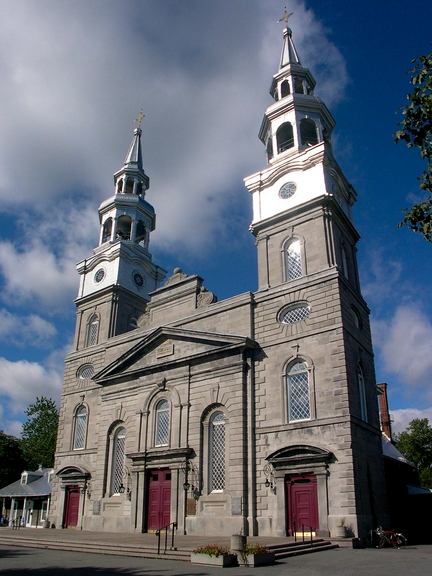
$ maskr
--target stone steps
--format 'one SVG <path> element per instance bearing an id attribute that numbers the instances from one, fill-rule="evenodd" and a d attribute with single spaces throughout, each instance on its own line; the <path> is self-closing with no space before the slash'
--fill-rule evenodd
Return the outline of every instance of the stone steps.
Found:
<path id="1" fill-rule="evenodd" d="M 285 544 L 271 545 L 267 547 L 276 554 L 276 560 L 304 554 L 308 554 L 338 548 L 338 544 L 335 544 L 330 541 L 322 539 L 314 539 L 311 546 L 311 541 L 299 542 L 290 542 Z"/>
<path id="2" fill-rule="evenodd" d="M 69 536 L 67 539 L 56 536 L 55 538 L 45 537 L 47 533 L 36 530 L 30 534 L 27 530 L 25 534 L 20 534 L 19 531 L 2 531 L 0 533 L 0 545 L 8 545 L 33 548 L 71 551 L 143 558 L 154 558 L 185 561 L 190 561 L 190 552 L 196 546 L 178 546 L 172 550 L 162 551 L 158 555 L 156 540 L 146 539 L 138 544 L 126 543 L 122 537 L 120 542 L 116 542 L 111 538 L 104 541 L 103 539 L 98 540 L 93 538 L 86 542 L 82 537 L 82 531 L 79 538 L 74 539 Z M 300 542 L 289 541 L 276 544 L 270 544 L 266 546 L 276 555 L 276 560 L 298 555 L 311 553 L 338 548 L 338 544 L 322 539 L 314 539 L 311 547 L 310 541 Z M 214 542 L 218 538 L 213 538 Z M 163 540 L 161 543 L 163 548 Z"/>
<path id="3" fill-rule="evenodd" d="M 157 552 L 157 547 L 131 545 L 123 544 L 115 544 L 112 542 L 94 542 L 51 540 L 42 540 L 35 538 L 15 536 L 6 538 L 0 538 L 0 544 L 7 544 L 16 546 L 57 550 L 66 550 L 76 552 L 98 553 L 98 554 L 147 558 L 155 558 L 177 560 L 190 561 L 190 550 L 178 550 L 178 549 L 163 551 L 159 554 Z"/>

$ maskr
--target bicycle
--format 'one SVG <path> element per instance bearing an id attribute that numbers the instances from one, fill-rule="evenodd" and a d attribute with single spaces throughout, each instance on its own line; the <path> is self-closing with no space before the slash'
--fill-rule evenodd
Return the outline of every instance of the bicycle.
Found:
<path id="1" fill-rule="evenodd" d="M 397 533 L 393 530 L 384 530 L 380 525 L 375 531 L 376 539 L 377 543 L 376 548 L 383 548 L 387 544 L 399 549 L 406 547 L 406 539 L 401 533 Z"/>

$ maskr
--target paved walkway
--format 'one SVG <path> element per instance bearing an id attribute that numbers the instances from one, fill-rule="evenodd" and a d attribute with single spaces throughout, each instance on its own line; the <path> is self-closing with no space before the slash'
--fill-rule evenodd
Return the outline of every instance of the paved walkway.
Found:
<path id="1" fill-rule="evenodd" d="M 10 547 L 0 544 L 0 576 L 212 576 L 221 575 L 221 569 L 195 565 L 184 562 L 156 559 L 110 556 L 77 552 Z M 379 550 L 375 549 L 357 550 L 344 548 L 281 560 L 275 565 L 262 568 L 229 568 L 227 574 L 234 576 L 293 576 L 393 576 L 426 576 L 432 573 L 432 546 L 419 546 L 398 550 L 391 548 Z"/>

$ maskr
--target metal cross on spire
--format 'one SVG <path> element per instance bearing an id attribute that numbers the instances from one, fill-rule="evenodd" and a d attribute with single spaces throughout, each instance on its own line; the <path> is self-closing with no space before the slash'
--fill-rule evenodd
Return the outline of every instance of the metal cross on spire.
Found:
<path id="1" fill-rule="evenodd" d="M 137 118 L 135 120 L 138 124 L 137 128 L 141 128 L 141 125 L 142 121 L 146 115 L 147 114 L 143 114 L 143 110 L 141 109 L 139 114 Z"/>
<path id="2" fill-rule="evenodd" d="M 284 21 L 286 25 L 287 29 L 288 27 L 288 23 L 289 17 L 293 15 L 295 13 L 288 13 L 285 6 L 284 13 L 284 14 L 282 18 L 277 21 L 277 23 Z"/>

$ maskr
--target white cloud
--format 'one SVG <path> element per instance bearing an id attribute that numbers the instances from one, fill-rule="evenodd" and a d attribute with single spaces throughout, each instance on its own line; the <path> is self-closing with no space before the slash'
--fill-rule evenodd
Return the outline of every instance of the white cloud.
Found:
<path id="1" fill-rule="evenodd" d="M 62 374 L 57 370 L 50 368 L 46 368 L 38 363 L 24 360 L 13 362 L 1 357 L 0 358 L 0 394 L 8 404 L 8 418 L 12 415 L 16 415 L 25 410 L 29 404 L 34 402 L 37 396 L 44 396 L 52 398 L 58 402 L 60 397 L 62 381 Z"/>
<path id="2" fill-rule="evenodd" d="M 214 5 L 197 4 L 195 11 L 179 9 L 176 2 L 123 3 L 119 1 L 63 2 L 16 0 L 3 11 L 0 27 L 0 58 L 2 110 L 0 121 L 0 196 L 5 206 L 27 205 L 37 199 L 37 206 L 47 208 L 54 202 L 79 192 L 96 203 L 112 193 L 112 173 L 120 167 L 132 135 L 133 120 L 142 106 L 148 114 L 144 124 L 144 163 L 153 183 L 147 198 L 158 212 L 158 227 L 155 236 L 160 246 L 179 252 L 186 249 L 194 254 L 205 250 L 209 242 L 223 239 L 237 211 L 250 215 L 249 195 L 243 190 L 242 178 L 265 164 L 264 148 L 257 138 L 260 119 L 270 100 L 267 90 L 273 74 L 277 69 L 282 42 L 282 25 L 276 25 L 276 7 L 265 2 L 221 2 Z M 339 51 L 325 36 L 325 31 L 310 10 L 306 10 L 303 2 L 294 2 L 292 25 L 295 41 L 303 62 L 313 70 L 320 82 L 316 92 L 331 104 L 343 96 L 347 81 L 345 63 Z M 34 261 L 48 267 L 47 282 L 61 283 L 62 270 L 55 274 L 49 256 L 39 248 Z M 186 35 L 181 32 L 186 23 L 191 32 Z M 223 27 L 225 40 L 220 43 L 220 32 Z M 21 263 L 29 264 L 21 254 Z M 35 234 L 39 227 L 35 220 Z"/>
<path id="3" fill-rule="evenodd" d="M 432 406 L 421 410 L 412 408 L 393 410 L 391 410 L 392 425 L 392 429 L 393 433 L 399 433 L 405 430 L 413 419 L 422 419 L 427 418 L 432 426 Z"/>
<path id="4" fill-rule="evenodd" d="M 421 305 L 400 305 L 390 321 L 376 321 L 372 324 L 374 343 L 380 350 L 380 356 L 384 369 L 390 374 L 396 375 L 400 382 L 404 383 L 406 393 L 412 392 L 411 388 L 415 389 L 422 397 L 432 399 L 432 389 L 430 375 L 432 371 L 432 355 L 431 351 L 432 333 L 432 323 L 423 311 Z"/>
<path id="5" fill-rule="evenodd" d="M 27 316 L 21 316 L 11 313 L 5 309 L 0 309 L 0 338 L 14 344 L 22 344 L 30 342 L 36 345 L 44 345 L 44 343 L 55 335 L 57 331 L 54 325 L 34 313 Z"/>

